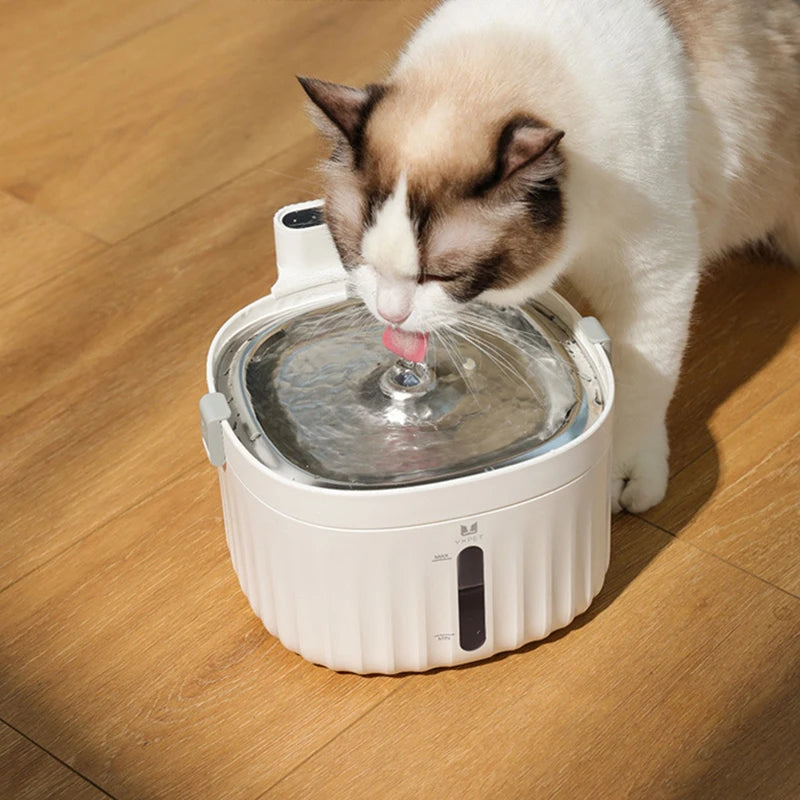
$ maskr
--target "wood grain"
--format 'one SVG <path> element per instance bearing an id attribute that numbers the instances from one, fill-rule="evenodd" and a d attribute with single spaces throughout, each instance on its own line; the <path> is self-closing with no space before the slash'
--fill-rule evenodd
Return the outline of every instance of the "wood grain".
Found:
<path id="1" fill-rule="evenodd" d="M 195 0 L 116 0 L 112 3 L 98 3 L 93 0 L 28 0 L 21 2 L 0 2 L 0 100 L 4 101 L 11 95 L 27 87 L 38 84 L 52 75 L 78 65 L 191 5 Z"/>
<path id="2" fill-rule="evenodd" d="M 315 667 L 277 644 L 250 610 L 235 578 L 226 548 L 216 475 L 207 462 L 88 537 L 3 593 L 3 612 L 0 616 L 0 715 L 117 798 L 253 798 L 359 718 L 398 686 L 391 678 L 364 678 Z"/>
<path id="3" fill-rule="evenodd" d="M 670 409 L 671 471 L 674 475 L 703 453 L 713 449 L 715 441 L 742 424 L 759 409 L 800 377 L 800 274 L 766 254 L 753 252 L 731 256 L 710 267 L 700 289 L 693 319 L 689 346 L 677 392 Z"/>
<path id="4" fill-rule="evenodd" d="M 614 557 L 609 584 L 588 622 L 543 644 L 482 665 L 405 680 L 397 691 L 265 794 L 262 799 L 321 797 L 355 800 L 436 797 L 525 799 L 602 797 L 782 800 L 800 795 L 800 766 L 796 757 L 800 728 L 800 604 L 797 600 L 629 517 L 616 526 Z M 663 549 L 644 566 L 639 558 L 656 544 Z"/>
<path id="5" fill-rule="evenodd" d="M 11 196 L 0 192 L 0 231 L 2 235 L 2 249 L 0 253 L 0 306 L 70 269 L 89 256 L 103 250 L 105 246 L 92 237 L 71 228 L 53 219 Z M 6 326 L 0 323 L 0 336 L 4 335 Z"/>
<path id="6" fill-rule="evenodd" d="M 109 796 L 90 784 L 24 737 L 5 724 L 0 723 L 0 797 L 10 800 L 39 800 L 44 797 L 50 800 L 98 800 Z"/>
<path id="7" fill-rule="evenodd" d="M 799 515 L 800 276 L 760 253 L 738 255 L 715 267 L 703 286 L 683 379 L 670 413 L 673 482 L 664 504 L 647 521 L 625 515 L 614 522 L 611 567 L 605 589 L 587 614 L 547 641 L 483 664 L 417 676 L 362 678 L 309 665 L 267 635 L 240 591 L 227 554 L 216 479 L 200 444 L 197 412 L 209 339 L 228 316 L 266 292 L 275 277 L 271 219 L 278 206 L 319 195 L 311 165 L 324 150 L 304 116 L 295 72 L 357 84 L 377 78 L 432 0 L 365 2 L 314 0 L 114 0 L 0 2 L 0 65 L 3 120 L 0 130 L 0 403 L 0 716 L 22 734 L 0 725 L 0 798 L 154 798 L 512 798 L 781 799 L 800 796 L 800 634 Z"/>
<path id="8" fill-rule="evenodd" d="M 305 177 L 315 151 L 310 134 L 297 148 L 128 241 L 84 263 L 83 268 L 59 275 L 40 293 L 29 293 L 7 306 L 5 318 L 17 320 L 0 342 L 0 382 L 4 405 L 0 428 L 4 457 L 0 463 L 0 481 L 7 492 L 0 510 L 0 586 L 6 585 L 152 492 L 160 484 L 205 459 L 199 436 L 197 403 L 204 392 L 204 359 L 213 334 L 229 315 L 266 292 L 274 279 L 272 211 L 280 206 L 314 194 Z"/>
<path id="9" fill-rule="evenodd" d="M 800 480 L 800 386 L 798 382 L 761 408 L 754 416 L 719 442 L 715 451 L 704 454 L 674 477 L 667 501 L 642 516 L 663 528 L 745 569 L 796 596 L 800 596 Z"/>
<path id="10" fill-rule="evenodd" d="M 117 241 L 293 145 L 310 125 L 304 117 L 302 94 L 293 77 L 297 73 L 317 73 L 357 83 L 377 76 L 380 62 L 405 39 L 409 28 L 403 21 L 418 18 L 432 3 L 415 0 L 400 3 L 251 0 L 208 1 L 41 85 L 11 97 L 3 108 L 4 124 L 0 130 L 0 188 L 106 241 Z M 337 59 L 332 64 L 329 51 L 320 45 L 335 30 Z"/>

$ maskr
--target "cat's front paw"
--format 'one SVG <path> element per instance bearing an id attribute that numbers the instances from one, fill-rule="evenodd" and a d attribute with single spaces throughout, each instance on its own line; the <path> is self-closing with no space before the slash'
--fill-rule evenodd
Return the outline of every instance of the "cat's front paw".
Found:
<path id="1" fill-rule="evenodd" d="M 617 513 L 624 509 L 634 513 L 641 513 L 661 502 L 666 493 L 669 474 L 668 469 L 668 449 L 665 429 L 642 445 L 641 442 L 638 447 L 628 446 L 624 440 L 614 442 L 611 496 L 613 513 Z"/>

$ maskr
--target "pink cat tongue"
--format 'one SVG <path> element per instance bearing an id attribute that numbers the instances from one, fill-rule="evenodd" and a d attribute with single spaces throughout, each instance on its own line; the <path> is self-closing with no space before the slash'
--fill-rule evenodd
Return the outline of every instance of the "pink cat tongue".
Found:
<path id="1" fill-rule="evenodd" d="M 428 345 L 429 334 L 401 330 L 390 326 L 385 329 L 382 340 L 385 347 L 392 352 L 408 361 L 419 362 L 424 361 Z"/>

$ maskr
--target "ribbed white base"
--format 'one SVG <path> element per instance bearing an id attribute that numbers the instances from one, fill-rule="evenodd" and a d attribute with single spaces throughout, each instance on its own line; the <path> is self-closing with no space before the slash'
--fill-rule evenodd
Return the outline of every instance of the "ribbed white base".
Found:
<path id="1" fill-rule="evenodd" d="M 284 516 L 263 500 L 254 496 L 227 466 L 220 471 L 227 538 L 236 574 L 255 612 L 284 645 L 314 663 L 357 673 L 420 671 L 478 660 L 547 636 L 587 609 L 602 585 L 609 561 L 610 518 L 607 456 L 574 482 L 540 497 L 482 515 L 459 519 L 456 508 L 452 520 L 397 530 L 339 530 L 319 527 Z M 460 648 L 456 559 L 461 550 L 474 544 L 484 551 L 486 642 L 474 651 Z M 469 531 L 477 522 L 477 533 L 462 535 L 462 525 Z"/>

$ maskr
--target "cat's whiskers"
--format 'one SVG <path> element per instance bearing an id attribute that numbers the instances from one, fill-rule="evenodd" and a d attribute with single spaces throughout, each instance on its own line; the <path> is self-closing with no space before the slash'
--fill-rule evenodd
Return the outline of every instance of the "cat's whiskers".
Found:
<path id="1" fill-rule="evenodd" d="M 479 339 L 473 332 L 472 334 L 462 329 L 454 329 L 453 332 L 482 353 L 491 361 L 495 363 L 499 368 L 511 377 L 525 385 L 533 396 L 537 396 L 537 393 L 525 377 L 502 352 L 487 343 L 485 339 Z"/>
<path id="2" fill-rule="evenodd" d="M 528 345 L 533 345 L 538 348 L 538 338 L 510 326 L 499 322 L 495 325 L 488 321 L 473 309 L 463 309 L 468 313 L 462 313 L 472 327 L 480 330 L 502 341 L 507 339 L 508 334 L 512 333 L 524 339 Z M 577 369 L 572 361 L 562 356 L 554 350 L 548 348 L 546 355 L 559 363 L 577 376 Z"/>
<path id="3" fill-rule="evenodd" d="M 457 322 L 448 324 L 446 328 L 469 343 L 478 346 L 476 331 L 490 335 L 504 342 L 508 338 L 504 334 L 499 325 L 494 325 L 480 316 L 472 309 L 468 307 L 462 309 L 461 317 Z M 482 351 L 488 356 L 493 357 L 497 364 L 502 362 L 514 376 L 524 381 L 524 376 L 519 370 L 515 369 L 513 363 L 506 354 L 482 337 L 480 341 L 485 349 Z M 465 322 L 468 326 L 469 335 L 464 330 Z M 508 332 L 512 330 L 509 326 L 501 326 L 507 328 Z"/>
<path id="4" fill-rule="evenodd" d="M 480 398 L 473 381 L 468 375 L 463 365 L 462 357 L 457 344 L 454 340 L 448 338 L 446 334 L 447 328 L 444 325 L 433 332 L 441 342 L 448 354 L 458 374 L 475 401 L 480 406 Z"/>
<path id="5" fill-rule="evenodd" d="M 365 329 L 368 322 L 375 320 L 363 304 L 345 309 L 335 316 L 328 313 L 322 313 L 310 328 L 307 335 L 311 338 L 321 335 L 329 336 L 358 327 Z"/>

